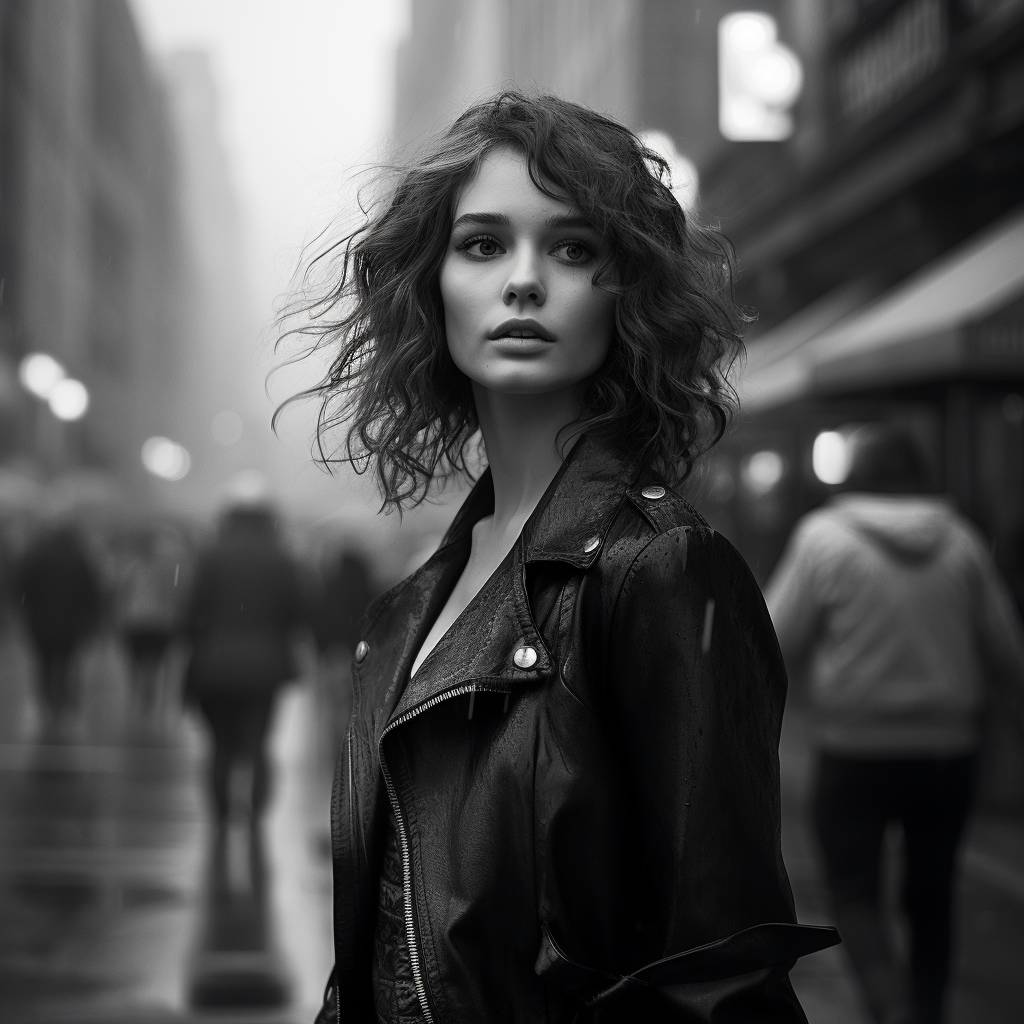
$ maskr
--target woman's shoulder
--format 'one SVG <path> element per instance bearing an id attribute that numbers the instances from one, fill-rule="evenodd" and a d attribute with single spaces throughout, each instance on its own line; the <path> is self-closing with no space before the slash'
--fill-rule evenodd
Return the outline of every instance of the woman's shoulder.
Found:
<path id="1" fill-rule="evenodd" d="M 652 470 L 646 470 L 626 489 L 623 500 L 610 525 L 603 553 L 607 564 L 632 562 L 645 548 L 675 548 L 675 557 L 685 559 L 690 549 L 715 547 L 722 543 L 732 552 L 731 545 L 717 534 L 693 505 Z"/>
<path id="2" fill-rule="evenodd" d="M 711 655 L 715 665 L 752 665 L 752 673 L 774 689 L 785 677 L 774 631 L 759 585 L 742 556 L 725 536 L 714 530 L 687 500 L 661 482 L 642 482 L 627 492 L 597 571 L 599 585 L 588 589 L 583 613 L 601 624 L 597 635 L 604 635 L 612 648 L 625 651 L 637 666 L 647 657 L 682 665 Z M 740 673 L 733 680 L 738 686 L 749 674 Z M 715 686 L 726 686 L 714 672 Z"/>
<path id="3" fill-rule="evenodd" d="M 621 593 L 621 589 L 636 590 L 638 585 L 650 593 L 663 592 L 669 597 L 681 595 L 679 590 L 697 587 L 720 592 L 724 585 L 733 593 L 742 593 L 762 604 L 760 590 L 745 560 L 728 539 L 713 529 L 694 506 L 654 473 L 645 473 L 630 487 L 609 531 L 602 555 L 601 571 L 615 581 L 613 589 Z"/>

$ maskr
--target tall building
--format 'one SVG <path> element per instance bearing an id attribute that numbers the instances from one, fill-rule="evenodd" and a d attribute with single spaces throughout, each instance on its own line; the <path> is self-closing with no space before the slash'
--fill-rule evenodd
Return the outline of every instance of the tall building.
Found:
<path id="1" fill-rule="evenodd" d="M 178 164 L 177 191 L 178 215 L 186 257 L 184 273 L 188 303 L 182 314 L 184 329 L 181 345 L 182 367 L 177 416 L 167 433 L 192 453 L 191 471 L 185 480 L 159 485 L 166 499 L 195 511 L 209 511 L 225 481 L 241 469 L 261 468 L 265 453 L 257 440 L 269 412 L 261 405 L 256 416 L 247 407 L 263 395 L 263 372 L 256 364 L 257 333 L 254 303 L 248 287 L 248 269 L 243 252 L 243 219 L 222 138 L 218 88 L 208 52 L 200 50 L 180 50 L 161 58 L 159 73 L 165 89 Z"/>
<path id="2" fill-rule="evenodd" d="M 880 419 L 900 421 L 915 432 L 930 461 L 934 486 L 950 493 L 986 533 L 1024 608 L 1024 137 L 1024 3 L 980 0 L 837 0 L 811 5 L 817 47 L 806 58 L 815 89 L 796 110 L 802 133 L 787 143 L 732 143 L 704 173 L 704 203 L 721 217 L 744 263 L 738 296 L 759 315 L 749 340 L 746 375 L 740 386 L 746 422 L 719 455 L 718 478 L 727 482 L 716 512 L 763 576 L 772 568 L 794 518 L 841 486 L 842 469 L 815 468 L 814 440 L 824 433 L 847 434 L 857 423 Z M 751 481 L 750 460 L 762 452 L 776 459 L 770 486 Z"/>
<path id="3" fill-rule="evenodd" d="M 743 299 L 759 310 L 760 328 L 766 330 L 855 278 L 876 295 L 987 226 L 1024 200 L 1021 152 L 1024 110 L 1024 4 L 1014 0 L 790 0 L 783 14 L 784 33 L 798 42 L 809 75 L 797 112 L 798 134 L 787 143 L 731 143 L 722 148 L 716 161 L 705 169 L 705 202 L 722 219 L 744 259 Z"/>
<path id="4" fill-rule="evenodd" d="M 142 441 L 172 412 L 179 361 L 181 290 L 181 251 L 175 197 L 175 166 L 162 93 L 145 56 L 125 0 L 4 0 L 0 5 L 0 270 L 3 281 L 0 323 L 0 458 L 32 460 L 44 474 L 82 465 L 114 472 L 131 488 L 144 486 L 139 454 Z M 14 386 L 14 367 L 29 352 L 48 353 L 88 387 L 89 411 L 77 422 L 58 422 L 45 406 Z"/>
<path id="5" fill-rule="evenodd" d="M 467 103 L 511 84 L 525 90 L 549 91 L 603 111 L 637 129 L 657 129 L 669 133 L 679 150 L 701 168 L 715 159 L 723 144 L 717 133 L 715 43 L 718 17 L 729 8 L 720 0 L 412 0 L 411 30 L 398 52 L 398 83 L 394 126 L 395 142 L 408 144 L 451 117 Z"/>

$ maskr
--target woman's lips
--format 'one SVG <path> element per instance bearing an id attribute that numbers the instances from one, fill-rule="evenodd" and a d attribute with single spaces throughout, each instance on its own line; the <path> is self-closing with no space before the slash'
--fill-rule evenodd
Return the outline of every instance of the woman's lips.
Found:
<path id="1" fill-rule="evenodd" d="M 549 351 L 552 347 L 553 343 L 535 335 L 519 335 L 505 334 L 491 340 L 491 344 L 495 347 L 497 352 L 503 352 L 508 355 L 530 356 Z"/>
<path id="2" fill-rule="evenodd" d="M 537 321 L 530 319 L 517 319 L 507 320 L 486 334 L 489 340 L 497 340 L 502 338 L 513 339 L 530 339 L 548 342 L 555 342 L 555 336 Z"/>

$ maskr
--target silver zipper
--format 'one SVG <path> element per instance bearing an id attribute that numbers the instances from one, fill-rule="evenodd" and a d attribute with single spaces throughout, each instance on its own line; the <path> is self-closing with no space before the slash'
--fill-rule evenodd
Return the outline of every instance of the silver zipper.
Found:
<path id="1" fill-rule="evenodd" d="M 433 1024 L 433 1016 L 429 1006 L 422 974 L 419 951 L 416 942 L 411 879 L 411 858 L 405 826 L 397 796 L 383 753 L 383 741 L 390 732 L 430 708 L 448 699 L 479 691 L 504 692 L 493 688 L 471 685 L 464 685 L 445 692 L 404 714 L 389 724 L 382 733 L 378 743 L 378 755 L 382 772 L 395 818 L 402 860 L 405 921 L 410 964 L 418 999 L 426 1024 Z"/>

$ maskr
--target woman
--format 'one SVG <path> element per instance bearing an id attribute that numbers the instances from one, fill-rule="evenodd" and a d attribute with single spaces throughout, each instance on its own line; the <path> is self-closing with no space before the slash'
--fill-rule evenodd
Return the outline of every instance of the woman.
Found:
<path id="1" fill-rule="evenodd" d="M 346 459 L 374 468 L 387 506 L 422 500 L 432 480 L 465 471 L 479 428 L 488 465 L 428 564 L 370 606 L 354 657 L 354 712 L 337 773 L 333 814 L 336 962 L 321 1019 L 370 1022 L 805 1020 L 786 975 L 794 957 L 835 942 L 832 931 L 799 928 L 780 852 L 777 744 L 786 683 L 778 648 L 758 589 L 737 554 L 670 488 L 723 431 L 729 405 L 721 362 L 738 348 L 725 242 L 688 223 L 663 178 L 666 166 L 622 126 L 569 102 L 507 93 L 468 110 L 396 183 L 366 225 L 344 244 L 329 294 L 305 305 L 304 330 L 339 349 L 322 387 L 324 427 L 349 417 Z"/>

